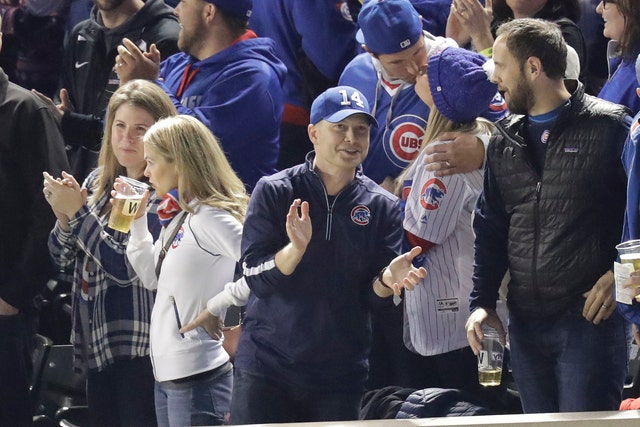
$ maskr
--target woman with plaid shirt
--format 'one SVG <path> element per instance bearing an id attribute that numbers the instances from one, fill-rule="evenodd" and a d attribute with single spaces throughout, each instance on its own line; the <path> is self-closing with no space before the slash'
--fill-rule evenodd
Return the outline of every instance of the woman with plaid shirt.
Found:
<path id="1" fill-rule="evenodd" d="M 73 307 L 71 340 L 74 346 L 76 367 L 87 372 L 87 396 L 91 426 L 155 425 L 153 390 L 154 379 L 149 356 L 149 338 L 150 316 L 154 300 L 154 293 L 144 288 L 127 259 L 126 249 L 130 235 L 107 227 L 111 209 L 110 194 L 115 178 L 121 175 L 144 181 L 145 164 L 142 138 L 147 129 L 160 118 L 175 115 L 176 111 L 167 95 L 152 82 L 137 80 L 124 85 L 116 91 L 109 102 L 104 137 L 97 169 L 90 174 L 81 188 L 71 174 L 64 173 L 57 179 L 45 172 L 44 193 L 58 220 L 50 235 L 49 246 L 55 262 L 62 269 L 73 272 Z M 156 239 L 160 229 L 156 211 L 155 196 L 146 206 L 150 229 Z"/>

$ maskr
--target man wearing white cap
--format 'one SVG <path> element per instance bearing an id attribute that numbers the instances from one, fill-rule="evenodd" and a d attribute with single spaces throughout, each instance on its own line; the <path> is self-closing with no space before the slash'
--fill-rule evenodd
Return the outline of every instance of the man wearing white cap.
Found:
<path id="1" fill-rule="evenodd" d="M 368 153 L 370 128 L 377 126 L 366 99 L 359 91 L 347 86 L 340 86 L 326 91 L 312 103 L 308 133 L 316 151 L 308 154 L 305 163 L 260 180 L 253 192 L 244 226 L 241 259 L 246 280 L 252 292 L 236 356 L 231 421 L 235 424 L 332 421 L 357 419 L 368 368 L 370 337 L 369 312 L 372 307 L 391 303 L 390 296 L 404 288 L 411 290 L 426 274 L 426 270 L 410 265 L 420 247 L 399 256 L 402 234 L 401 215 L 397 199 L 362 174 L 360 165 Z"/>

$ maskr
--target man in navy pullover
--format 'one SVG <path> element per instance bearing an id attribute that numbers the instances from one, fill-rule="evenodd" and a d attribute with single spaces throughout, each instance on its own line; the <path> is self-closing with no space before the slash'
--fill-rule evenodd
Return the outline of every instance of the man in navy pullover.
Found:
<path id="1" fill-rule="evenodd" d="M 116 68 L 122 84 L 134 78 L 153 80 L 171 97 L 179 113 L 194 116 L 203 122 L 217 137 L 230 163 L 250 192 L 260 177 L 277 172 L 280 126 L 284 103 L 282 87 L 287 68 L 275 55 L 274 42 L 267 38 L 258 38 L 247 26 L 252 7 L 252 0 L 182 0 L 175 9 L 181 25 L 178 42 L 181 51 L 160 64 L 160 53 L 154 45 L 144 53 L 126 39 L 118 49 L 120 54 L 116 59 Z"/>
<path id="2" fill-rule="evenodd" d="M 308 154 L 306 163 L 260 180 L 253 192 L 244 226 L 241 259 L 246 280 L 252 292 L 236 357 L 231 419 L 234 424 L 286 422 L 306 422 L 356 419 L 367 375 L 370 340 L 369 312 L 372 307 L 391 302 L 386 298 L 399 293 L 402 288 L 411 289 L 426 275 L 426 269 L 413 267 L 410 262 L 420 251 L 419 246 L 398 257 L 402 236 L 401 215 L 397 199 L 362 174 L 360 165 L 368 153 L 370 126 L 378 126 L 370 112 L 367 100 L 359 91 L 347 86 L 340 86 L 326 91 L 312 103 L 308 133 L 316 151 Z"/>

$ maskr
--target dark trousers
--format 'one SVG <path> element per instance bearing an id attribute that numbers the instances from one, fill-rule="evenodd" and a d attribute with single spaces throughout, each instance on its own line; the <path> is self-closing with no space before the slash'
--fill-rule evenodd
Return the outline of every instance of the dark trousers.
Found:
<path id="1" fill-rule="evenodd" d="M 357 420 L 361 401 L 362 393 L 316 392 L 306 389 L 288 386 L 281 382 L 271 380 L 263 375 L 235 368 L 231 407 L 231 425 L 248 424 L 304 422 L 341 421 Z"/>
<path id="2" fill-rule="evenodd" d="M 416 373 L 413 367 L 420 362 L 421 356 L 408 350 L 404 344 L 403 337 L 403 331 L 404 301 L 398 305 L 387 307 L 373 311 L 371 315 L 372 327 L 372 340 L 371 351 L 369 359 L 370 367 L 367 385 L 368 390 L 378 389 L 389 386 L 398 386 L 408 388 L 421 388 L 416 380 Z"/>
<path id="3" fill-rule="evenodd" d="M 12 426 L 19 427 L 32 425 L 32 405 L 29 390 L 32 371 L 31 352 L 33 340 L 33 330 L 29 319 L 23 315 L 0 316 L 0 426 Z"/>
<path id="4" fill-rule="evenodd" d="M 89 409 L 89 420 L 92 427 L 103 426 L 107 427 L 128 426 L 134 427 L 157 426 L 154 403 L 154 379 L 150 357 L 140 357 L 129 360 L 122 360 L 110 365 L 101 371 L 94 369 L 89 370 L 87 378 L 87 397 Z"/>

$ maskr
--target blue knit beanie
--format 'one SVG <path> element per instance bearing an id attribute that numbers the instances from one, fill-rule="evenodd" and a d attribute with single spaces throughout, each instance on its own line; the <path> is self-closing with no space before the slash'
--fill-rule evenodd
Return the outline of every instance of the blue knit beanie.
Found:
<path id="1" fill-rule="evenodd" d="M 436 107 L 442 115 L 453 122 L 462 123 L 473 121 L 488 109 L 491 102 L 497 92 L 497 85 L 490 81 L 488 73 L 483 66 L 487 60 L 484 56 L 465 49 L 454 47 L 448 47 L 431 55 L 428 61 L 427 73 L 432 97 Z"/>

